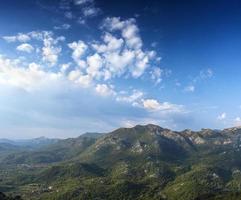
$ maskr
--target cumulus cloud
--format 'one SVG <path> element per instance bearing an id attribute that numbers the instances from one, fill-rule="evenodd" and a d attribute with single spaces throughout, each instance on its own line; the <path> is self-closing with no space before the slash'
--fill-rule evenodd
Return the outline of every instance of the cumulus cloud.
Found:
<path id="1" fill-rule="evenodd" d="M 60 69 L 61 73 L 65 74 L 68 69 L 70 68 L 71 64 L 72 63 L 65 63 L 63 64 L 62 64 Z"/>
<path id="2" fill-rule="evenodd" d="M 76 84 L 82 87 L 92 87 L 99 94 L 103 96 L 115 96 L 116 102 L 124 102 L 136 107 L 148 108 L 148 101 L 145 102 L 143 92 L 134 89 L 132 94 L 124 95 L 114 90 L 114 85 L 103 83 L 112 80 L 117 77 L 123 77 L 136 78 L 142 76 L 149 66 L 149 62 L 154 62 L 156 58 L 156 53 L 153 51 L 144 51 L 142 48 L 143 45 L 142 40 L 139 34 L 139 29 L 134 19 L 121 20 L 121 18 L 114 17 L 112 18 L 106 18 L 103 23 L 101 29 L 103 33 L 101 40 L 87 43 L 81 40 L 68 43 L 67 45 L 72 51 L 72 59 L 76 65 L 70 64 L 72 63 L 60 64 L 58 69 L 53 71 L 41 65 L 37 67 L 30 66 L 18 68 L 24 72 L 19 76 L 24 78 L 23 74 L 27 74 L 30 76 L 37 76 L 37 80 L 45 80 L 40 74 L 47 77 L 52 77 L 61 78 Z M 65 40 L 65 37 L 61 36 L 57 37 L 51 31 L 33 31 L 25 34 L 29 39 L 41 41 L 43 46 L 39 51 L 42 55 L 42 60 L 51 66 L 55 66 L 58 62 L 58 59 L 62 49 L 59 43 Z M 160 81 L 163 71 L 158 68 L 152 68 L 150 72 L 152 74 L 151 79 L 155 79 L 158 83 Z M 26 43 L 18 45 L 17 49 L 22 51 L 31 52 L 33 49 Z M 16 67 L 11 67 L 11 70 L 8 75 L 15 73 Z M 23 88 L 28 87 L 32 84 L 23 84 Z M 18 37 L 21 35 L 19 34 L 14 37 Z M 35 75 L 31 74 L 34 70 Z M 22 42 L 24 37 L 22 35 Z M 34 80 L 32 79 L 29 83 Z"/>
<path id="3" fill-rule="evenodd" d="M 90 87 L 91 84 L 92 86 L 92 78 L 88 75 L 83 75 L 80 70 L 73 70 L 69 72 L 68 77 L 69 80 L 77 84 L 82 87 Z"/>
<path id="4" fill-rule="evenodd" d="M 163 111 L 174 112 L 178 112 L 183 110 L 183 106 L 181 105 L 172 104 L 168 102 L 165 102 L 161 103 L 154 99 L 147 99 L 143 100 L 143 107 L 148 110 L 151 111 Z"/>
<path id="5" fill-rule="evenodd" d="M 114 95 L 116 94 L 114 90 L 113 91 L 113 86 L 109 86 L 106 84 L 97 84 L 97 86 L 95 88 L 96 92 L 102 96 L 107 96 Z"/>
<path id="6" fill-rule="evenodd" d="M 117 31 L 121 32 L 122 38 L 124 42 L 124 51 L 122 52 L 128 52 L 128 55 L 132 55 L 132 59 L 125 65 L 130 67 L 129 68 L 129 69 L 132 76 L 137 78 L 137 77 L 141 76 L 144 72 L 149 66 L 149 64 L 150 60 L 154 57 L 155 53 L 154 51 L 146 51 L 146 52 L 142 50 L 143 43 L 141 38 L 139 34 L 139 29 L 136 23 L 135 19 L 131 18 L 132 19 L 122 20 L 118 17 L 115 17 L 111 18 L 106 18 L 103 23 L 102 28 L 106 28 L 108 31 L 113 32 L 113 33 Z"/>
<path id="7" fill-rule="evenodd" d="M 155 62 L 155 51 L 144 51 L 142 48 L 142 42 L 139 34 L 139 30 L 134 19 L 122 20 L 119 18 L 108 18 L 104 20 L 101 28 L 103 32 L 103 34 L 100 41 L 96 40 L 92 42 L 86 43 L 80 40 L 69 43 L 68 46 L 72 51 L 72 56 L 73 60 L 78 66 L 70 72 L 69 77 L 72 80 L 85 86 L 94 84 L 103 81 L 112 80 L 117 77 L 123 77 L 121 76 L 136 78 L 143 75 L 150 64 L 150 62 Z M 138 38 L 139 45 L 129 42 L 134 38 Z M 158 77 L 158 71 L 154 74 Z M 121 38 L 118 34 L 121 33 Z"/>
<path id="8" fill-rule="evenodd" d="M 168 118 L 170 114 L 184 113 L 186 109 L 181 105 L 173 104 L 169 102 L 161 102 L 156 99 L 148 98 L 148 94 L 133 87 L 126 88 L 125 84 L 115 85 L 117 79 L 121 80 L 135 79 L 147 74 L 155 83 L 160 83 L 162 78 L 166 73 L 164 69 L 158 68 L 156 64 L 160 59 L 156 56 L 156 52 L 145 49 L 140 34 L 139 28 L 135 19 L 128 19 L 124 20 L 117 17 L 109 18 L 104 19 L 101 29 L 101 36 L 99 40 L 85 42 L 81 40 L 72 41 L 66 45 L 71 52 L 71 60 L 68 60 L 68 54 L 65 55 L 66 60 L 62 63 L 60 58 L 65 40 L 64 36 L 56 36 L 52 31 L 33 31 L 25 34 L 20 38 L 19 34 L 7 40 L 13 42 L 23 42 L 15 48 L 20 51 L 31 52 L 37 53 L 36 62 L 22 62 L 19 60 L 12 60 L 4 57 L 0 57 L 0 84 L 23 89 L 31 92 L 43 86 L 43 91 L 47 88 L 53 87 L 53 83 L 65 84 L 62 89 L 70 91 L 74 90 L 86 94 L 84 91 L 91 91 L 90 93 L 96 97 L 98 95 L 110 98 L 100 98 L 115 104 L 115 109 L 123 105 L 123 109 L 119 110 L 123 118 L 127 118 L 126 113 L 133 109 L 135 113 L 140 113 L 140 117 L 135 120 L 150 121 L 153 119 Z M 83 5 L 89 6 L 90 1 L 86 0 L 82 0 L 77 2 L 78 6 Z M 28 46 L 27 40 L 36 40 L 33 44 L 37 51 Z M 81 104 L 86 95 L 82 95 L 75 104 L 79 103 Z M 106 104 L 106 116 L 113 112 Z M 61 26 L 54 29 L 67 29 L 68 27 Z M 88 101 L 84 107 L 92 105 Z M 58 96 L 63 95 L 60 90 Z"/>
<path id="9" fill-rule="evenodd" d="M 73 50 L 72 57 L 74 61 L 75 61 L 77 65 L 78 63 L 78 66 L 82 68 L 85 67 L 85 63 L 81 58 L 87 49 L 88 47 L 83 41 L 79 40 L 78 42 L 73 42 L 68 44 L 68 47 L 72 49 Z"/>
<path id="10" fill-rule="evenodd" d="M 83 12 L 84 17 L 93 17 L 98 15 L 100 11 L 100 9 L 95 7 L 94 7 L 90 6 L 92 7 L 87 7 L 83 8 L 82 12 Z"/>
<path id="11" fill-rule="evenodd" d="M 55 39 L 52 37 L 52 33 L 48 32 L 46 32 L 44 33 L 43 44 L 42 51 L 43 61 L 49 62 L 48 63 L 52 66 L 53 66 L 57 63 L 58 59 L 58 57 L 62 49 L 60 46 L 56 46 L 59 41 L 63 41 L 66 39 L 63 37 L 59 37 Z"/>
<path id="12" fill-rule="evenodd" d="M 41 49 L 42 56 L 42 60 L 47 63 L 51 66 L 53 66 L 57 64 L 59 55 L 62 49 L 58 44 L 60 42 L 65 40 L 64 36 L 54 37 L 54 33 L 50 31 L 33 31 L 28 33 L 22 34 L 24 33 L 18 33 L 17 35 L 13 36 L 4 36 L 3 38 L 8 42 L 20 42 L 24 43 L 18 46 L 17 45 L 17 50 L 22 51 L 24 51 L 30 53 L 34 50 L 32 46 L 28 43 L 26 43 L 27 41 L 32 40 L 36 40 L 41 41 L 43 45 Z"/>
<path id="13" fill-rule="evenodd" d="M 149 66 L 150 61 L 155 57 L 155 51 L 143 51 L 142 46 L 143 46 L 141 38 L 139 34 L 139 29 L 134 19 L 122 20 L 116 16 L 112 18 L 106 18 L 103 23 L 102 30 L 105 32 L 102 38 L 104 42 L 96 42 L 92 45 L 93 49 L 99 53 L 103 59 L 105 64 L 105 73 L 109 75 L 105 78 L 107 79 L 113 77 L 119 76 L 129 73 L 132 77 L 137 78 L 141 76 Z M 118 33 L 121 33 L 121 37 L 117 37 Z"/>
<path id="14" fill-rule="evenodd" d="M 105 20 L 102 27 L 104 27 L 106 28 L 110 31 L 121 31 L 122 36 L 126 41 L 127 46 L 131 48 L 138 49 L 140 49 L 141 48 L 143 44 L 141 39 L 139 35 L 139 29 L 134 18 L 131 18 L 126 20 L 122 20 L 118 17 L 109 17 L 105 19 Z"/>
<path id="15" fill-rule="evenodd" d="M 121 38 L 117 38 L 111 34 L 109 33 L 105 33 L 103 37 L 104 44 L 96 43 L 92 44 L 93 49 L 97 51 L 98 53 L 113 52 L 117 52 L 115 51 L 119 52 L 121 51 L 124 44 L 124 40 Z"/>
<path id="16" fill-rule="evenodd" d="M 103 65 L 103 61 L 101 57 L 97 53 L 91 56 L 87 57 L 87 64 L 88 66 L 86 70 L 87 74 L 94 78 L 99 79 L 97 78 L 101 77 L 101 74 L 100 69 L 101 69 Z"/>
<path id="17" fill-rule="evenodd" d="M 24 89 L 25 90 L 30 91 L 34 88 L 37 88 L 38 86 L 46 84 L 52 81 L 55 81 L 59 79 L 61 75 L 56 73 L 48 72 L 46 72 L 42 70 L 40 65 L 35 63 L 30 63 L 27 67 L 23 67 L 21 61 L 19 60 L 13 60 L 0 56 L 0 84 L 4 85 L 8 85 Z"/>
<path id="18" fill-rule="evenodd" d="M 34 50 L 33 46 L 27 43 L 24 43 L 22 44 L 16 47 L 18 48 L 15 48 L 19 51 L 21 51 L 25 52 L 30 53 Z"/>

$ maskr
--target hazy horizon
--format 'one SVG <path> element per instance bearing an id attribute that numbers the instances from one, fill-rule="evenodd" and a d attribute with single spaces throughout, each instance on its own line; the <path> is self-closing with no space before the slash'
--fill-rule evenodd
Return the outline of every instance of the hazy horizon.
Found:
<path id="1" fill-rule="evenodd" d="M 133 128 L 138 125 L 145 126 L 150 124 L 136 124 L 136 125 L 125 127 L 119 127 L 112 129 L 109 130 L 104 132 L 93 131 L 89 131 L 83 132 L 78 134 L 78 133 L 72 135 L 66 136 L 66 134 L 62 135 L 64 136 L 62 137 L 55 136 L 57 137 L 51 136 L 49 138 L 49 134 L 46 134 L 40 135 L 36 137 L 18 137 L 20 138 L 12 137 L 0 137 L 0 140 L 3 139 L 15 141 L 20 140 L 28 140 L 41 138 L 54 139 L 62 139 L 75 138 L 85 134 L 92 133 L 107 134 L 112 132 L 120 128 Z M 190 130 L 196 132 L 198 132 L 207 129 L 215 130 L 219 130 L 221 131 L 225 129 L 237 128 L 241 128 L 241 126 L 235 126 L 231 127 L 225 127 L 222 129 L 217 129 L 213 128 L 213 129 L 206 127 L 199 129 L 179 129 L 181 130 L 170 129 L 170 130 L 174 131 L 181 132 L 185 130 Z M 160 125 L 161 128 L 165 128 L 169 129 L 166 127 L 161 127 Z M 156 124 L 151 124 L 154 125 L 160 126 L 158 125 Z M 56 134 L 59 135 L 59 133 Z"/>

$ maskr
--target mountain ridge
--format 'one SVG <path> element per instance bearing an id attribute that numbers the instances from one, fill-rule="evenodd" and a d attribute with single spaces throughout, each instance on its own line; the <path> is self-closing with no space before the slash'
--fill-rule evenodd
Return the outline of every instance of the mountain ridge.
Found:
<path id="1" fill-rule="evenodd" d="M 60 200 L 71 199 L 75 200 L 84 199 L 101 199 L 110 200 L 114 199 L 163 200 L 190 200 L 203 199 L 212 200 L 216 199 L 225 200 L 239 200 L 241 196 L 241 158 L 240 154 L 241 144 L 241 128 L 232 128 L 221 130 L 203 129 L 199 131 L 184 130 L 180 131 L 174 131 L 151 124 L 147 125 L 138 125 L 131 128 L 120 128 L 105 134 L 93 134 L 81 135 L 76 138 L 65 139 L 36 150 L 21 152 L 13 152 L 0 160 L 0 178 L 7 175 L 7 180 L 0 184 L 0 189 L 3 188 L 3 192 L 19 194 L 27 199 L 53 199 Z M 10 172 L 15 169 L 16 175 Z M 9 183 L 13 184 L 9 190 Z"/>

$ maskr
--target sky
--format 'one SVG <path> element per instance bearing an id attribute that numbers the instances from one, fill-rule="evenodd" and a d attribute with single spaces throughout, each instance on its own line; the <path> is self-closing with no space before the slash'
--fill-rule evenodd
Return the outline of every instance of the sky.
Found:
<path id="1" fill-rule="evenodd" d="M 241 3 L 236 0 L 151 0 L 127 0 L 120 1 L 102 0 L 27 0 L 23 1 L 15 0 L 1 1 L 0 12 L 0 138 L 20 139 L 25 138 L 33 138 L 43 136 L 51 138 L 62 138 L 75 137 L 85 132 L 108 132 L 120 127 L 131 127 L 137 124 L 155 124 L 175 130 L 191 129 L 196 130 L 203 128 L 221 129 L 241 125 Z"/>

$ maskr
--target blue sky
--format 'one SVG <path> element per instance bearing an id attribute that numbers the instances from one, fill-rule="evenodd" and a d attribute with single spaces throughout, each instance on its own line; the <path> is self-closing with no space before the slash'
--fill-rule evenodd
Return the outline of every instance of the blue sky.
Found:
<path id="1" fill-rule="evenodd" d="M 240 82 L 241 68 L 241 6 L 239 2 L 234 0 L 208 1 L 163 1 L 157 0 L 149 1 L 71 0 L 56 0 L 52 1 L 42 0 L 30 0 L 22 1 L 1 1 L 0 14 L 0 137 L 9 138 L 30 138 L 42 136 L 51 137 L 74 137 L 88 131 L 107 132 L 119 127 L 130 127 L 135 125 L 152 123 L 176 130 L 189 129 L 213 128 L 218 129 L 241 125 L 241 86 Z"/>

